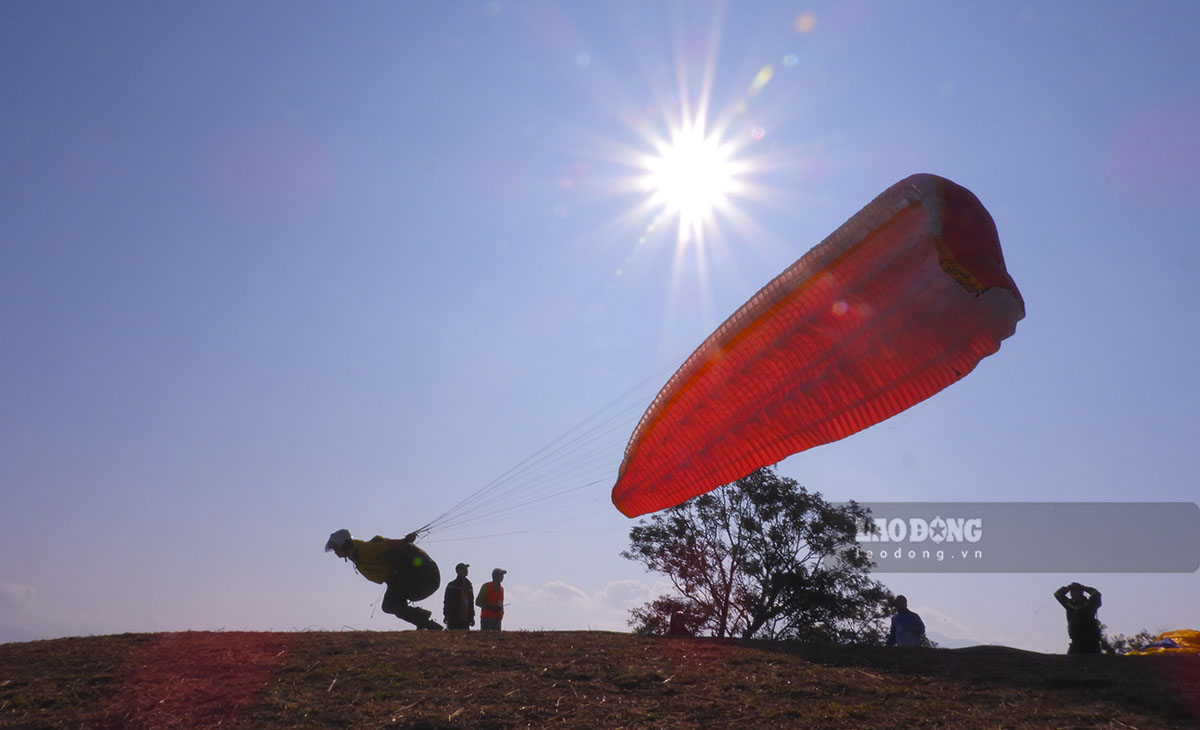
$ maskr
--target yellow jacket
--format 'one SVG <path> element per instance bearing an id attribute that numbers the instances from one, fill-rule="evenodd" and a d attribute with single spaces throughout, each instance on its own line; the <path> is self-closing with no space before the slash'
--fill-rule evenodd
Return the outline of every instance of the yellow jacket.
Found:
<path id="1" fill-rule="evenodd" d="M 354 564 L 359 573 L 369 580 L 376 583 L 386 583 L 392 575 L 392 562 L 395 558 L 395 552 L 405 546 L 405 541 L 385 538 L 377 535 L 368 541 L 352 540 L 354 547 L 349 557 Z"/>

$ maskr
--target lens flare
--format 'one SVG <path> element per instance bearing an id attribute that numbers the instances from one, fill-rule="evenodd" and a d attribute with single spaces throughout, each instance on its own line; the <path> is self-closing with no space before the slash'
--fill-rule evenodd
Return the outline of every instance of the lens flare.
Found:
<path id="1" fill-rule="evenodd" d="M 722 145 L 716 135 L 705 135 L 704 130 L 697 125 L 678 130 L 666 143 L 659 145 L 657 150 L 658 156 L 647 161 L 647 173 L 643 186 L 652 194 L 652 202 L 663 207 L 667 214 L 679 216 L 679 240 L 690 240 L 711 218 L 714 212 L 727 204 L 727 197 L 734 190 L 736 169 L 732 162 L 730 148 Z"/>
<path id="2" fill-rule="evenodd" d="M 752 96 L 757 96 L 770 81 L 774 73 L 773 66 L 767 65 L 762 67 L 755 77 L 751 85 L 748 93 Z"/>

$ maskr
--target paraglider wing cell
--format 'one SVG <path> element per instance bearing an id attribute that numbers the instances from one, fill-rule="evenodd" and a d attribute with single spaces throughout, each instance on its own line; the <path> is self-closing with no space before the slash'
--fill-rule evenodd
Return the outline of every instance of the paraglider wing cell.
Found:
<path id="1" fill-rule="evenodd" d="M 631 435 L 612 495 L 614 504 L 629 517 L 667 508 L 806 449 L 846 437 L 907 409 L 968 374 L 981 359 L 996 352 L 1024 315 L 1024 302 L 1006 270 L 993 218 L 970 191 L 944 178 L 918 173 L 892 186 L 753 296 L 700 345 L 660 391 Z"/>

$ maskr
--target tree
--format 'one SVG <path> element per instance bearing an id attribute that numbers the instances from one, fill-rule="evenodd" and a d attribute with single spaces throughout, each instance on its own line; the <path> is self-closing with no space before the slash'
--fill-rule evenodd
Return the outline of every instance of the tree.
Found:
<path id="1" fill-rule="evenodd" d="M 1144 629 L 1132 635 L 1118 634 L 1108 636 L 1106 630 L 1103 642 L 1110 653 L 1125 654 L 1131 651 L 1141 650 L 1152 643 L 1158 638 L 1158 634 L 1153 634 Z"/>
<path id="2" fill-rule="evenodd" d="M 665 595 L 631 612 L 631 624 L 638 633 L 662 634 L 672 612 L 684 611 L 692 628 L 712 636 L 880 643 L 886 634 L 880 620 L 890 613 L 891 592 L 869 577 L 870 561 L 855 541 L 858 525 L 869 524 L 869 511 L 853 502 L 838 507 L 766 467 L 742 479 L 651 516 L 630 530 L 631 546 L 621 555 L 671 579 L 676 595 Z"/>

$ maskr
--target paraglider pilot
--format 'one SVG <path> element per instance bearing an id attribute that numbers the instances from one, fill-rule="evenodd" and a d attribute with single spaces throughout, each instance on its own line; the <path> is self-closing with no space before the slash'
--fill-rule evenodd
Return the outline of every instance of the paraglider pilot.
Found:
<path id="1" fill-rule="evenodd" d="M 425 551 L 415 546 L 416 533 L 411 533 L 399 540 L 376 536 L 368 541 L 353 539 L 348 529 L 341 529 L 331 535 L 325 546 L 325 552 L 334 552 L 337 556 L 351 561 L 359 573 L 372 582 L 386 584 L 387 588 L 381 606 L 382 610 L 409 622 L 422 629 L 441 630 L 442 626 L 431 619 L 431 612 L 409 604 L 428 597 L 440 587 L 440 574 L 436 564 Z"/>

